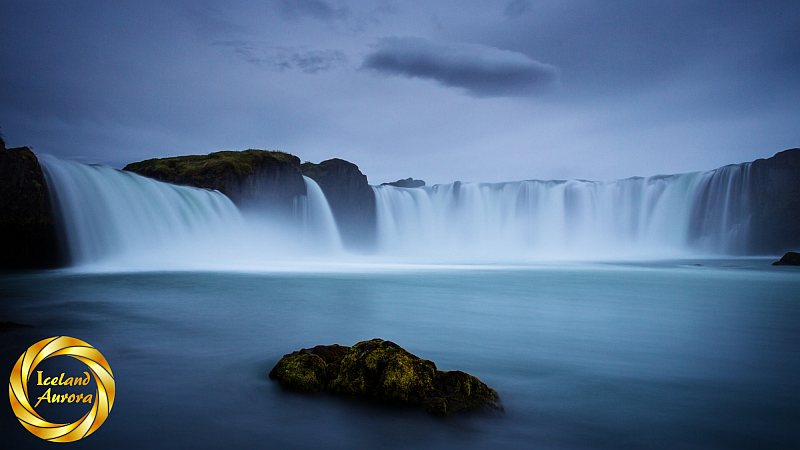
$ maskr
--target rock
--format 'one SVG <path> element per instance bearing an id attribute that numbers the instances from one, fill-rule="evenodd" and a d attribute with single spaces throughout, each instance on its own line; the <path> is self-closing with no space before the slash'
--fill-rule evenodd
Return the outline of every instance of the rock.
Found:
<path id="1" fill-rule="evenodd" d="M 333 213 L 344 243 L 350 248 L 366 250 L 374 248 L 376 227 L 376 205 L 374 193 L 366 177 L 355 164 L 338 158 L 334 158 L 317 164 L 306 162 L 301 165 L 302 173 L 317 182 L 324 193 Z"/>
<path id="2" fill-rule="evenodd" d="M 331 378 L 338 372 L 338 368 L 343 357 L 350 351 L 349 347 L 337 345 L 320 346 L 309 349 L 302 349 L 291 354 L 283 356 L 269 374 L 270 378 L 278 379 L 286 387 L 293 390 L 304 392 L 319 392 L 327 389 Z"/>
<path id="3" fill-rule="evenodd" d="M 141 175 L 170 183 L 217 190 L 225 194 L 240 207 L 257 209 L 265 206 L 291 213 L 295 197 L 306 193 L 305 186 L 300 169 L 300 160 L 296 156 L 282 152 L 250 149 L 243 151 L 222 151 L 204 155 L 195 155 L 153 159 L 129 164 L 123 169 Z"/>
<path id="4" fill-rule="evenodd" d="M 800 266 L 800 253 L 790 251 L 784 254 L 779 260 L 772 263 L 772 265 L 778 266 L 783 265 Z"/>
<path id="5" fill-rule="evenodd" d="M 437 371 L 434 362 L 421 359 L 403 349 L 395 343 L 378 339 L 356 343 L 340 362 L 339 371 L 330 383 L 331 390 L 336 393 L 368 397 L 377 400 L 402 403 L 420 404 L 432 395 Z"/>
<path id="6" fill-rule="evenodd" d="M 64 253 L 59 245 L 57 227 L 51 206 L 50 197 L 41 167 L 34 153 L 27 147 L 5 149 L 4 142 L 0 151 L 0 250 L 0 269 L 36 269 L 57 267 L 65 263 Z"/>
<path id="7" fill-rule="evenodd" d="M 439 371 L 433 362 L 419 358 L 392 342 L 378 339 L 359 342 L 351 347 L 337 345 L 319 346 L 309 349 L 303 349 L 283 356 L 269 373 L 269 377 L 278 381 L 287 389 L 303 392 L 326 392 L 364 398 L 392 404 L 420 406 L 431 414 L 444 416 L 463 411 L 488 410 L 503 411 L 497 393 L 477 378 L 461 371 Z"/>
<path id="8" fill-rule="evenodd" d="M 394 182 L 386 183 L 382 183 L 381 186 L 391 186 L 405 188 L 418 188 L 423 187 L 427 184 L 422 180 L 416 180 L 412 178 L 407 178 L 405 179 L 401 179 Z"/>
<path id="9" fill-rule="evenodd" d="M 800 149 L 791 149 L 778 153 L 770 158 L 757 160 L 751 163 L 749 176 L 750 184 L 751 219 L 750 224 L 750 240 L 747 250 L 747 254 L 778 254 L 788 248 L 800 248 Z"/>

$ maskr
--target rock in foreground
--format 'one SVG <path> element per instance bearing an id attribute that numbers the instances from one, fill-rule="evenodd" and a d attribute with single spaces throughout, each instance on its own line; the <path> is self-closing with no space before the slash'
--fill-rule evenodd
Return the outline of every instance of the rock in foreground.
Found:
<path id="1" fill-rule="evenodd" d="M 433 362 L 419 358 L 392 342 L 378 339 L 359 342 L 351 347 L 336 345 L 322 345 L 284 355 L 269 374 L 269 378 L 275 379 L 288 389 L 304 392 L 326 392 L 361 397 L 393 404 L 418 405 L 434 415 L 446 416 L 457 412 L 483 409 L 503 411 L 497 393 L 477 378 L 461 371 L 439 371 Z"/>
<path id="2" fill-rule="evenodd" d="M 800 253 L 794 252 L 787 252 L 780 260 L 773 263 L 773 265 L 787 265 L 800 266 Z"/>

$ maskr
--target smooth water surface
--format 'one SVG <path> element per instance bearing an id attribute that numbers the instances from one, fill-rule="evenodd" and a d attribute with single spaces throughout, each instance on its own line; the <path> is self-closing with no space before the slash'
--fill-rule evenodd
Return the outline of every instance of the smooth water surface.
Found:
<path id="1" fill-rule="evenodd" d="M 495 268 L 410 268 L 367 273 L 209 273 L 203 272 L 92 274 L 52 272 L 0 276 L 0 319 L 34 325 L 2 332 L 2 360 L 9 371 L 16 358 L 34 341 L 55 335 L 70 335 L 90 342 L 105 354 L 117 379 L 117 399 L 108 421 L 93 435 L 74 445 L 78 448 L 473 448 L 788 448 L 800 446 L 800 294 L 800 270 L 772 268 L 762 259 L 692 263 L 563 265 Z M 446 370 L 461 369 L 476 375 L 499 391 L 506 410 L 502 417 L 475 415 L 441 420 L 414 410 L 398 410 L 326 396 L 300 395 L 283 391 L 265 376 L 281 355 L 302 347 L 332 343 L 348 344 L 375 337 L 392 340 Z M 24 431 L 6 406 L 0 416 L 4 448 L 53 447 Z"/>

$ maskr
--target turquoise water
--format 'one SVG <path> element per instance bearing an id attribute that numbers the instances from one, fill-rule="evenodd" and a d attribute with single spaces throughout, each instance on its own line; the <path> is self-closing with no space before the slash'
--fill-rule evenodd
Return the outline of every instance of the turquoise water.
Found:
<path id="1" fill-rule="evenodd" d="M 16 358 L 34 341 L 54 335 L 70 335 L 90 342 L 106 354 L 117 379 L 117 399 L 108 421 L 93 435 L 76 445 L 83 448 L 468 448 L 787 448 L 800 446 L 800 269 L 770 267 L 766 260 L 496 267 L 389 268 L 378 272 L 353 269 L 339 273 L 261 273 L 199 272 L 88 274 L 57 272 L 0 275 L 0 319 L 34 325 L 2 332 L 2 362 L 9 371 Z M 479 377 L 499 391 L 506 410 L 503 416 L 467 416 L 441 420 L 414 410 L 395 410 L 333 397 L 299 395 L 283 391 L 265 376 L 281 355 L 302 347 L 331 343 L 351 344 L 374 336 L 392 340 L 445 370 L 462 369 Z M 0 427 L 5 448 L 53 447 L 28 434 L 4 407 Z"/>

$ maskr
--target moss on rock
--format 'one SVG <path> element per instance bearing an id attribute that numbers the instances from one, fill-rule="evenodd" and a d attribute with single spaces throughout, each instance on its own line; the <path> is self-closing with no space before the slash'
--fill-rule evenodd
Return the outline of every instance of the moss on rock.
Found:
<path id="1" fill-rule="evenodd" d="M 129 164 L 123 169 L 154 179 L 170 183 L 217 190 L 225 194 L 239 206 L 252 207 L 261 207 L 265 205 L 291 210 L 296 197 L 306 193 L 305 186 L 300 169 L 300 160 L 296 156 L 280 151 L 250 149 L 242 151 L 222 151 L 204 155 L 193 155 L 152 159 Z"/>
<path id="2" fill-rule="evenodd" d="M 497 393 L 477 378 L 461 371 L 439 371 L 433 362 L 419 358 L 392 342 L 378 339 L 359 342 L 351 347 L 337 345 L 323 346 L 300 350 L 284 356 L 269 373 L 270 378 L 275 379 L 288 389 L 303 392 L 317 392 L 324 391 L 345 395 L 361 397 L 381 402 L 421 406 L 430 413 L 443 416 L 462 411 L 485 409 L 502 410 Z"/>
<path id="3" fill-rule="evenodd" d="M 405 403 L 419 403 L 430 394 L 436 374 L 436 367 L 431 361 L 423 360 L 403 349 L 395 343 L 377 339 L 357 343 L 342 360 L 338 374 L 331 382 L 331 390 L 336 393 L 364 396 L 378 400 Z"/>
<path id="4" fill-rule="evenodd" d="M 129 164 L 124 169 L 144 175 L 148 173 L 164 179 L 164 181 L 181 180 L 186 184 L 195 186 L 200 183 L 207 182 L 211 176 L 217 176 L 230 173 L 241 177 L 255 174 L 258 168 L 265 163 L 272 164 L 289 164 L 299 167 L 300 160 L 295 156 L 284 152 L 252 149 L 241 151 L 221 151 L 205 155 L 192 155 L 151 159 Z"/>
<path id="5" fill-rule="evenodd" d="M 312 353 L 302 353 L 293 356 L 281 359 L 270 374 L 271 377 L 281 379 L 285 386 L 295 390 L 307 392 L 318 392 L 323 390 L 327 384 L 327 369 L 326 364 L 321 357 Z"/>

